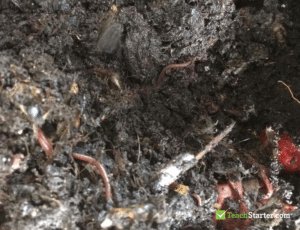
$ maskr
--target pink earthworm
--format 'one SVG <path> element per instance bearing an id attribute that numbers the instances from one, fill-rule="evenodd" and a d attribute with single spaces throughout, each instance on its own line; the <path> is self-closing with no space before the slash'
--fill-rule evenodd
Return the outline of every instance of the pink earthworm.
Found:
<path id="1" fill-rule="evenodd" d="M 191 194 L 191 197 L 195 198 L 197 201 L 197 205 L 200 206 L 201 206 L 201 198 L 196 194 Z"/>
<path id="2" fill-rule="evenodd" d="M 195 59 L 194 57 L 192 61 L 191 59 L 191 61 L 179 64 L 170 64 L 165 67 L 162 71 L 157 81 L 157 84 L 161 84 L 162 82 L 165 78 L 165 74 L 168 69 L 181 68 L 192 66 L 193 66 L 196 59 L 198 59 L 197 56 Z"/>
<path id="3" fill-rule="evenodd" d="M 33 125 L 33 128 L 34 134 L 37 140 L 47 155 L 50 156 L 53 154 L 53 150 L 51 142 L 49 141 L 43 131 L 35 125 Z"/>
<path id="4" fill-rule="evenodd" d="M 107 201 L 112 201 L 112 197 L 111 186 L 109 182 L 109 180 L 106 172 L 104 168 L 101 164 L 100 162 L 93 158 L 85 155 L 74 153 L 73 152 L 72 156 L 75 160 L 76 159 L 86 162 L 91 165 L 95 166 L 100 174 L 103 180 L 105 188 L 106 198 Z"/>

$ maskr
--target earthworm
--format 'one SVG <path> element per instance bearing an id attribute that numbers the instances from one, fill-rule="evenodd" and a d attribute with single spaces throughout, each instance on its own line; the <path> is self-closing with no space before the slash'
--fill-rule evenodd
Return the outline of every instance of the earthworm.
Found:
<path id="1" fill-rule="evenodd" d="M 274 191 L 274 190 L 273 186 L 268 177 L 266 171 L 267 173 L 267 169 L 263 166 L 262 167 L 261 165 L 262 169 L 260 172 L 260 176 L 263 181 L 265 184 L 267 189 L 267 193 L 263 199 L 262 202 L 264 202 L 264 203 L 268 201 L 272 195 Z"/>
<path id="2" fill-rule="evenodd" d="M 108 201 L 112 201 L 112 195 L 111 188 L 107 174 L 104 168 L 101 164 L 100 162 L 93 158 L 85 155 L 74 153 L 73 152 L 72 157 L 75 159 L 81 160 L 86 162 L 91 165 L 95 166 L 98 170 L 103 180 L 105 186 L 106 200 Z"/>
<path id="3" fill-rule="evenodd" d="M 165 67 L 162 71 L 157 81 L 157 84 L 162 84 L 160 83 L 164 80 L 166 71 L 169 69 L 180 68 L 188 67 L 189 66 L 193 66 L 195 61 L 198 58 L 194 58 L 194 59 L 188 62 L 179 64 L 170 64 Z"/>
<path id="4" fill-rule="evenodd" d="M 250 157 L 248 161 L 254 165 L 258 166 L 260 169 L 260 171 L 258 175 L 261 178 L 265 185 L 267 190 L 267 194 L 265 196 L 261 201 L 262 203 L 266 203 L 270 198 L 274 192 L 274 188 L 267 175 L 267 168 L 265 166 L 261 165 L 258 163 L 256 163 L 254 159 Z"/>
<path id="5" fill-rule="evenodd" d="M 33 125 L 33 128 L 34 134 L 37 140 L 47 155 L 50 156 L 53 154 L 53 150 L 51 142 L 49 141 L 43 131 L 35 125 Z"/>
<path id="6" fill-rule="evenodd" d="M 198 206 L 201 206 L 201 198 L 196 194 L 191 194 L 191 196 L 197 200 L 198 204 Z"/>

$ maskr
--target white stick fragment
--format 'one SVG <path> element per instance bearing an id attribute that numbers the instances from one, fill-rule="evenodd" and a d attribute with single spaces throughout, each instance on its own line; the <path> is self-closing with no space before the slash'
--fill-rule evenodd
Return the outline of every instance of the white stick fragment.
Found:
<path id="1" fill-rule="evenodd" d="M 158 183 L 158 186 L 167 186 L 169 185 L 176 180 L 176 178 L 180 175 L 181 171 L 180 169 L 173 165 L 169 165 L 171 166 L 167 167 L 160 172 L 164 175 Z M 190 155 L 190 156 L 194 157 L 191 155 Z"/>
<path id="2" fill-rule="evenodd" d="M 186 172 L 188 170 L 196 165 L 199 159 L 201 159 L 206 153 L 211 151 L 216 145 L 218 145 L 221 140 L 230 133 L 235 124 L 235 122 L 234 122 L 224 130 L 221 134 L 216 137 L 206 146 L 204 150 L 200 152 L 195 157 L 192 153 L 187 153 L 181 154 L 176 157 L 168 164 L 162 169 L 159 172 L 153 183 L 151 183 L 151 186 L 154 192 L 161 192 L 166 193 L 168 190 L 168 186 L 179 178 L 179 176 Z"/>
<path id="3" fill-rule="evenodd" d="M 113 222 L 109 219 L 107 218 L 102 222 L 101 227 L 102 228 L 107 228 L 112 226 L 113 224 Z"/>

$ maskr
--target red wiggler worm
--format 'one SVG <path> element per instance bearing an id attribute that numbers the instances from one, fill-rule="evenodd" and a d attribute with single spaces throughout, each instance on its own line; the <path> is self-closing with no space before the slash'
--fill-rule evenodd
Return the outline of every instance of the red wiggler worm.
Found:
<path id="1" fill-rule="evenodd" d="M 195 59 L 194 57 L 191 61 L 179 64 L 170 64 L 165 67 L 162 71 L 157 81 L 157 84 L 159 84 L 164 80 L 166 71 L 169 69 L 180 68 L 188 67 L 189 66 L 193 66 L 195 61 L 199 58 L 197 56 Z"/>
<path id="2" fill-rule="evenodd" d="M 74 153 L 73 152 L 72 157 L 75 159 L 81 160 L 86 162 L 91 165 L 95 166 L 98 170 L 103 180 L 105 188 L 106 198 L 107 201 L 112 201 L 112 195 L 111 188 L 107 174 L 104 168 L 101 164 L 100 162 L 93 158 L 85 155 Z"/>
<path id="3" fill-rule="evenodd" d="M 197 200 L 197 205 L 200 206 L 201 206 L 201 198 L 196 194 L 191 194 L 191 196 Z"/>
<path id="4" fill-rule="evenodd" d="M 53 154 L 53 150 L 51 142 L 49 141 L 43 131 L 35 125 L 33 125 L 33 128 L 34 134 L 37 140 L 47 155 L 50 156 Z"/>

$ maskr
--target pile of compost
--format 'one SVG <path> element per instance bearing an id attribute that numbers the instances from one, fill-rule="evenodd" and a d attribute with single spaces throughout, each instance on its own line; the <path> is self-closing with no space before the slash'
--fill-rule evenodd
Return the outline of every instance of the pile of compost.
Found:
<path id="1" fill-rule="evenodd" d="M 0 230 L 69 230 L 119 229 L 144 230 L 241 229 L 300 229 L 300 123 L 298 119 L 300 112 L 300 5 L 294 0 L 1 0 L 0 5 Z"/>

